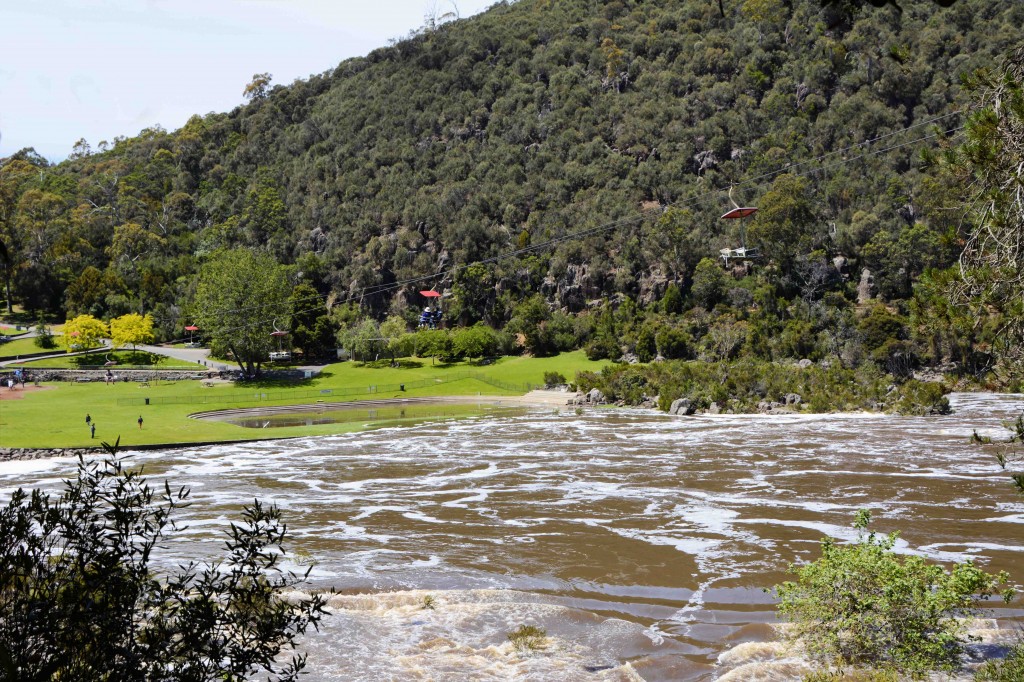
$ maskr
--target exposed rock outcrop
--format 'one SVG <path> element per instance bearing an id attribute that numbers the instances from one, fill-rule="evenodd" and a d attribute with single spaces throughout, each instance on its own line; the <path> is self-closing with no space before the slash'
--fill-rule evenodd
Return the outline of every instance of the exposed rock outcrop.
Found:
<path id="1" fill-rule="evenodd" d="M 857 304 L 866 304 L 874 297 L 875 291 L 874 279 L 872 273 L 865 267 L 861 273 L 860 280 L 857 289 Z"/>

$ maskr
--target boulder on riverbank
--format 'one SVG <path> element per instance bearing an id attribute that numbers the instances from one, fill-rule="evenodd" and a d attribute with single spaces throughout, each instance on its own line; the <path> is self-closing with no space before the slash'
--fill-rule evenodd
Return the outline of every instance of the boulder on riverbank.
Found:
<path id="1" fill-rule="evenodd" d="M 696 409 L 696 404 L 688 398 L 680 398 L 673 401 L 669 410 L 669 414 L 678 415 L 691 415 L 695 413 Z"/>
<path id="2" fill-rule="evenodd" d="M 605 404 L 607 401 L 606 397 L 599 389 L 595 388 L 587 393 L 583 394 L 578 393 L 575 397 L 570 399 L 567 404 L 576 406 Z"/>

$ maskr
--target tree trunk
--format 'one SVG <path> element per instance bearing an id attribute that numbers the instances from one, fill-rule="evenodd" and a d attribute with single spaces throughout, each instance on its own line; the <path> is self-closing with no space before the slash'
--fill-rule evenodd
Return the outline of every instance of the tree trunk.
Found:
<path id="1" fill-rule="evenodd" d="M 7 312 L 10 316 L 13 314 L 11 287 L 11 277 L 9 268 L 5 268 L 4 276 L 5 284 L 5 289 Z"/>
<path id="2" fill-rule="evenodd" d="M 237 362 L 243 375 L 247 374 L 246 373 L 246 368 L 242 361 L 241 357 L 233 345 L 229 344 L 228 348 L 234 357 L 236 362 Z"/>

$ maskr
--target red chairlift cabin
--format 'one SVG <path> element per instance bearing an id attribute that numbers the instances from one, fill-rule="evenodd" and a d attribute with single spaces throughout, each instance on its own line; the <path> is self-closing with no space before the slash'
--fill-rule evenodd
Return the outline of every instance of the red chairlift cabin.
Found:
<path id="1" fill-rule="evenodd" d="M 751 216 L 759 210 L 755 207 L 735 207 L 721 216 L 721 219 L 736 219 L 745 218 Z"/>
<path id="2" fill-rule="evenodd" d="M 437 328 L 441 321 L 442 317 L 442 313 L 440 303 L 442 295 L 438 292 L 433 290 L 422 290 L 418 293 L 428 299 L 427 305 L 422 312 L 419 321 L 419 326 L 433 329 Z M 432 307 L 435 301 L 436 299 L 436 307 Z"/>
<path id="3" fill-rule="evenodd" d="M 741 247 L 734 249 L 724 248 L 720 250 L 720 256 L 728 267 L 730 259 L 750 260 L 758 257 L 759 255 L 756 248 L 747 248 L 745 244 L 745 233 L 741 228 Z M 732 187 L 730 187 L 728 197 L 734 207 L 722 215 L 721 219 L 731 220 L 748 218 L 757 212 L 758 208 L 754 207 L 740 207 L 732 197 Z"/>

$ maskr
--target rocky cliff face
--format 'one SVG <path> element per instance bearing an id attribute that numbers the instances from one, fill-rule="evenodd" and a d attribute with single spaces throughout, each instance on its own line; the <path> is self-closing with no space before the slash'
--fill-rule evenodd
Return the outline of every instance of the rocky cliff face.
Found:
<path id="1" fill-rule="evenodd" d="M 570 313 L 575 313 L 601 305 L 605 298 L 621 298 L 622 280 L 633 279 L 633 286 L 625 287 L 638 304 L 645 306 L 662 298 L 670 282 L 666 274 L 656 267 L 637 277 L 625 272 L 613 271 L 606 274 L 597 272 L 588 264 L 568 264 L 560 275 L 549 273 L 542 284 L 541 291 L 552 307 Z"/>

